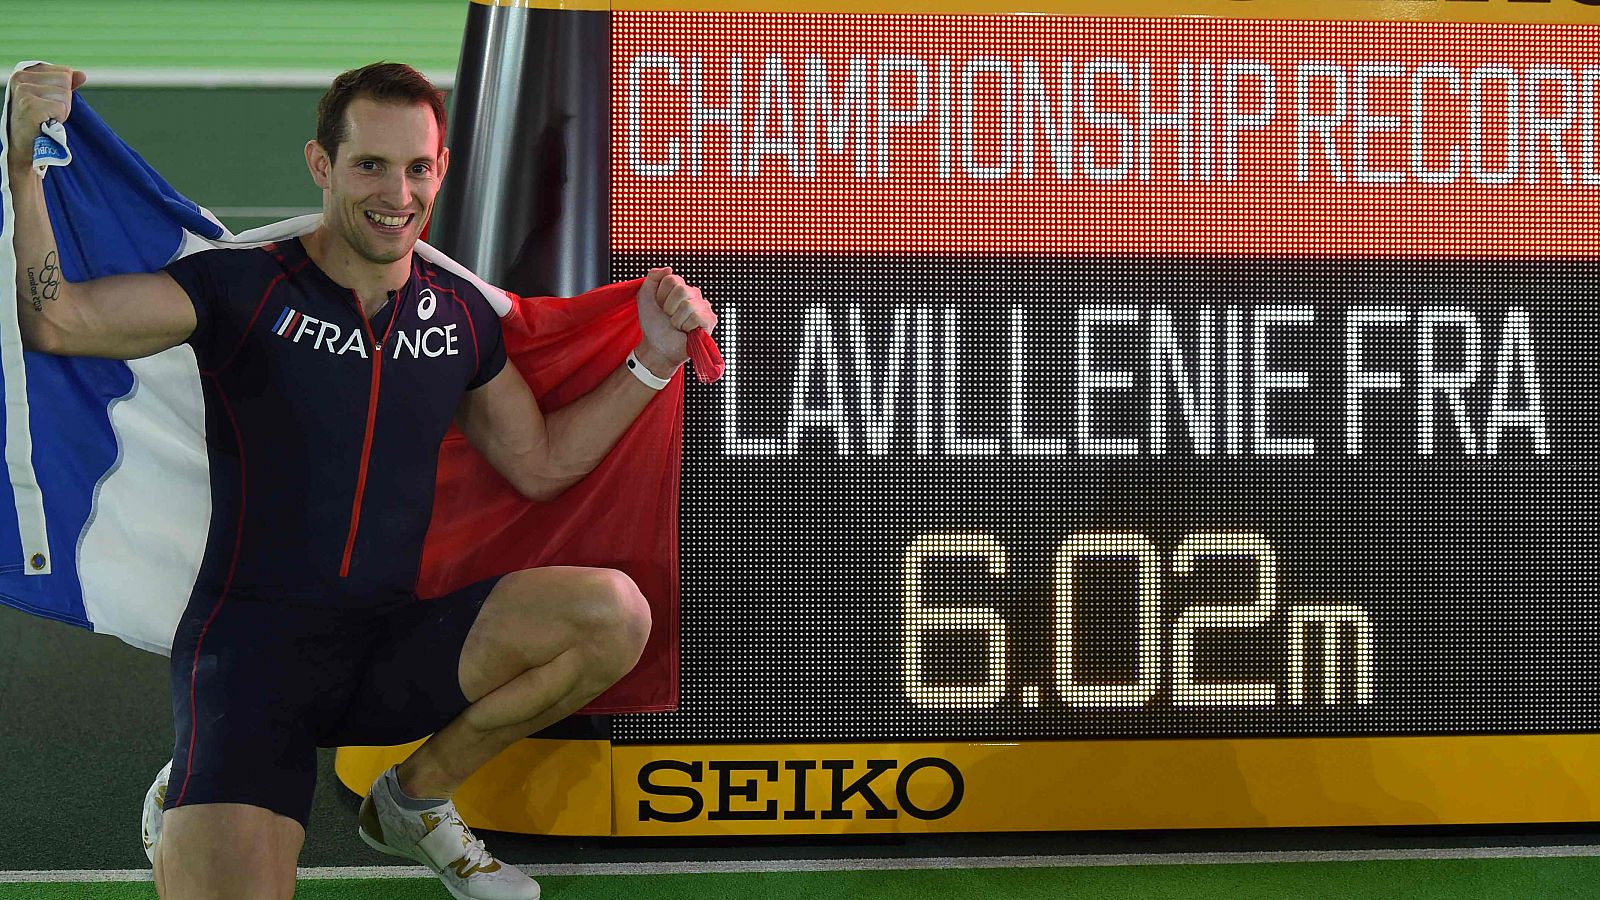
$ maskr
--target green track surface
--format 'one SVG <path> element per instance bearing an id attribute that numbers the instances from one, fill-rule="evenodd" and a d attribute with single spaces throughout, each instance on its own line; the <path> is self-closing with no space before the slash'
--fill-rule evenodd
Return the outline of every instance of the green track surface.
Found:
<path id="1" fill-rule="evenodd" d="M 864 897 L 892 900 L 937 897 L 941 900 L 1012 898 L 1019 900 L 1061 900 L 1080 897 L 1098 900 L 1336 900 L 1419 900 L 1472 898 L 1478 900 L 1525 900 L 1529 898 L 1591 898 L 1600 896 L 1600 858 L 1556 858 L 1550 859 L 1436 860 L 1230 865 L 1143 866 L 1092 868 L 945 870 L 633 876 L 548 877 L 541 880 L 545 896 L 553 900 L 697 900 L 705 897 L 777 900 L 821 900 Z M 440 885 L 430 880 L 352 880 L 301 881 L 295 897 L 305 900 L 430 900 L 447 896 Z M 152 884 L 100 884 L 0 885 L 0 900 L 62 900 L 91 897 L 119 900 L 156 897 Z"/>
<path id="2" fill-rule="evenodd" d="M 470 0 L 363 0 L 340 2 L 307 0 L 75 0 L 71 3 L 0 0 L 0 60 L 8 66 L 23 58 L 41 58 L 93 72 L 97 68 L 165 70 L 198 69 L 266 72 L 291 70 L 340 71 L 381 58 L 404 61 L 427 73 L 454 75 Z"/>

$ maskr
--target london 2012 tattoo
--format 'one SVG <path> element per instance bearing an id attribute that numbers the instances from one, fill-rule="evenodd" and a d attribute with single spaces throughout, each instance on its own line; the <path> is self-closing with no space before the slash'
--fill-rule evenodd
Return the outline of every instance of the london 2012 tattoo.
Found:
<path id="1" fill-rule="evenodd" d="M 54 301 L 58 296 L 60 285 L 59 271 L 56 252 L 51 251 L 47 256 L 41 269 L 28 268 L 27 272 L 31 304 L 35 311 L 41 311 L 44 301 Z"/>

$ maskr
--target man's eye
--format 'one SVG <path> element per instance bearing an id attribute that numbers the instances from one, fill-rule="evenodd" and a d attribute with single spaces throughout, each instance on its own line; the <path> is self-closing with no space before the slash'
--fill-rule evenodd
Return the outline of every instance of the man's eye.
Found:
<path id="1" fill-rule="evenodd" d="M 376 162 L 371 160 L 365 160 L 357 163 L 357 167 L 365 171 L 372 171 L 376 170 L 377 166 Z"/>
<path id="2" fill-rule="evenodd" d="M 417 164 L 412 167 L 412 174 L 420 176 L 426 175 L 431 171 L 431 167 L 425 164 Z"/>

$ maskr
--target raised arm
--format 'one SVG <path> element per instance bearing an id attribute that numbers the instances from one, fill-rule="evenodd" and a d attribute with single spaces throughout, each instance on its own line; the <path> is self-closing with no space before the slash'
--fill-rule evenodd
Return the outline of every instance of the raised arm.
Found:
<path id="1" fill-rule="evenodd" d="M 151 355 L 179 344 L 190 336 L 197 324 L 194 308 L 183 289 L 166 273 L 120 275 L 78 283 L 67 282 L 61 273 L 57 242 L 46 210 L 42 181 L 32 166 L 32 145 L 46 119 L 68 120 L 74 89 L 85 81 L 83 74 L 67 67 L 38 65 L 14 74 L 10 83 L 11 116 L 6 164 L 14 206 L 18 318 L 25 348 L 56 354 L 130 359 Z"/>
<path id="2" fill-rule="evenodd" d="M 515 366 L 509 363 L 483 386 L 464 394 L 455 419 L 472 446 L 524 496 L 537 500 L 552 500 L 595 468 L 603 460 L 657 392 L 623 365 L 616 369 L 593 390 L 545 416 Z M 699 327 L 714 330 L 718 318 L 700 292 L 666 268 L 651 270 L 636 295 L 643 338 L 634 351 L 636 359 L 656 378 L 670 378 L 688 357 L 686 334 Z"/>

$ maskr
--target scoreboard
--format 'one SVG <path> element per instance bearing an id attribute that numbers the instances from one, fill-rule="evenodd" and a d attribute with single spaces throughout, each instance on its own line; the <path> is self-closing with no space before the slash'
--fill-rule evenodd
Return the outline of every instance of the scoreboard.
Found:
<path id="1" fill-rule="evenodd" d="M 1024 739 L 1588 731 L 1600 726 L 1599 619 L 1588 597 L 1595 557 L 1597 371 L 1585 343 L 1600 324 L 1599 26 L 981 16 L 618 13 L 613 15 L 613 270 L 618 277 L 665 259 L 717 299 L 728 378 L 688 396 L 683 503 L 683 701 L 678 713 L 619 719 L 618 738 L 678 740 Z"/>
<path id="2" fill-rule="evenodd" d="M 1600 555 L 1600 368 L 1600 8 L 1587 3 L 1138 3 L 857 11 L 807 4 L 612 5 L 609 27 L 609 280 L 668 262 L 714 301 L 727 376 L 687 390 L 681 504 L 681 695 L 677 712 L 614 717 L 609 740 L 614 829 L 639 834 L 1570 820 L 1600 818 L 1600 612 L 1594 594 Z M 1515 767 L 1518 790 L 1492 786 Z"/>

